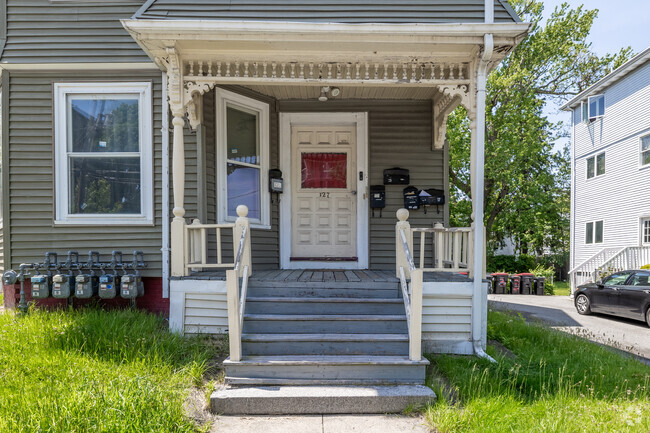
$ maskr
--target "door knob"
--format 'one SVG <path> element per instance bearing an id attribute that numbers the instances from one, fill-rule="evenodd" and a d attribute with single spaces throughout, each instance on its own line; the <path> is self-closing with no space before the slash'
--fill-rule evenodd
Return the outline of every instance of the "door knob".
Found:
<path id="1" fill-rule="evenodd" d="M 351 192 L 352 195 L 357 195 L 357 191 L 354 190 L 352 191 Z"/>

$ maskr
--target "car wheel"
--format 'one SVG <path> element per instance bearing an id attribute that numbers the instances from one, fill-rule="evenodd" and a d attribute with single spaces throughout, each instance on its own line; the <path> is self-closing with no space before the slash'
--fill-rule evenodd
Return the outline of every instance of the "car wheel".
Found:
<path id="1" fill-rule="evenodd" d="M 581 295 L 578 295 L 575 302 L 576 308 L 579 314 L 584 315 L 590 314 L 591 313 L 590 304 L 589 300 L 587 296 L 583 294 L 579 294 Z"/>
<path id="2" fill-rule="evenodd" d="M 650 327 L 650 307 L 648 307 L 648 309 L 646 311 L 646 321 L 649 327 Z"/>

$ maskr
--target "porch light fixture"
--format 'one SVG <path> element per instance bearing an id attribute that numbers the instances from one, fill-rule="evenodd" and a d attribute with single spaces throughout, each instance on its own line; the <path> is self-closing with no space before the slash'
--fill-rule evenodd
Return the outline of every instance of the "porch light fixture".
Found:
<path id="1" fill-rule="evenodd" d="M 340 95 L 340 89 L 336 87 L 333 87 L 325 86 L 321 88 L 321 93 L 318 99 L 319 101 L 324 102 L 328 100 L 328 93 L 330 97 L 336 97 Z"/>

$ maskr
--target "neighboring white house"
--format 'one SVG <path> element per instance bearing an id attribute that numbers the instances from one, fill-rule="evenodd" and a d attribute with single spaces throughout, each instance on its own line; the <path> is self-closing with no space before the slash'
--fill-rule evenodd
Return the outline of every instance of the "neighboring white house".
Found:
<path id="1" fill-rule="evenodd" d="M 572 287 L 594 277 L 593 273 L 599 269 L 628 267 L 633 268 L 650 263 L 650 47 L 564 105 L 561 109 L 572 112 L 572 141 L 571 164 L 572 169 L 571 214 L 571 263 Z"/>

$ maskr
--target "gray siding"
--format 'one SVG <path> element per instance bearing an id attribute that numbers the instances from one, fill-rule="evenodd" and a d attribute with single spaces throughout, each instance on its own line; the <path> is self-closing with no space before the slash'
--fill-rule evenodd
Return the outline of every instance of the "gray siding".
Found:
<path id="1" fill-rule="evenodd" d="M 81 1 L 67 2 L 51 2 L 47 0 L 7 0 L 7 40 L 1 61 L 10 63 L 81 62 L 149 62 L 150 60 L 122 26 L 119 20 L 132 17 L 143 2 L 85 2 Z"/>
<path id="2" fill-rule="evenodd" d="M 7 254 L 11 256 L 11 263 L 6 264 L 7 268 L 14 268 L 23 262 L 42 261 L 43 253 L 49 250 L 64 253 L 68 250 L 77 250 L 84 256 L 91 248 L 100 251 L 106 260 L 112 250 L 121 250 L 129 255 L 134 249 L 143 249 L 149 268 L 142 274 L 146 276 L 161 276 L 161 207 L 162 203 L 161 88 L 161 74 L 154 72 L 137 72 L 102 74 L 86 72 L 67 72 L 42 74 L 32 73 L 12 73 L 9 77 L 9 84 L 5 91 L 9 93 L 8 113 L 9 131 L 8 173 L 9 179 L 8 201 L 3 204 L 9 207 L 9 221 L 4 221 L 11 239 L 11 246 Z M 114 81 L 153 81 L 154 191 L 155 226 L 111 226 L 53 227 L 54 208 L 53 199 L 53 131 L 52 82 L 75 81 Z"/>
<path id="3" fill-rule="evenodd" d="M 5 268 L 4 267 L 4 229 L 1 223 L 0 225 L 0 272 L 4 272 Z"/>
<path id="4" fill-rule="evenodd" d="M 358 23 L 378 22 L 387 23 L 440 23 L 481 22 L 485 21 L 484 0 L 430 0 L 426 1 L 418 0 L 395 1 L 391 0 L 305 0 L 301 1 L 281 0 L 277 1 L 269 0 L 248 1 L 242 0 L 157 0 L 135 16 L 139 18 L 156 19 L 206 19 L 284 21 Z M 499 0 L 495 0 L 495 22 L 517 22 L 518 18 Z"/>

